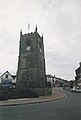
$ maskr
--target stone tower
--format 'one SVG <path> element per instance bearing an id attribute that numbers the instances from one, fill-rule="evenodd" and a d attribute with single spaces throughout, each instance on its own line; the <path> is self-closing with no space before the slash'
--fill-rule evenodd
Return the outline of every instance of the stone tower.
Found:
<path id="1" fill-rule="evenodd" d="M 40 96 L 41 95 L 47 94 L 46 89 L 46 79 L 45 64 L 44 50 L 43 37 L 42 35 L 42 37 L 38 34 L 37 30 L 37 26 L 36 25 L 35 32 L 26 34 L 23 35 L 21 30 L 20 35 L 19 53 L 18 63 L 17 78 L 17 88 L 27 88 L 37 92 Z"/>

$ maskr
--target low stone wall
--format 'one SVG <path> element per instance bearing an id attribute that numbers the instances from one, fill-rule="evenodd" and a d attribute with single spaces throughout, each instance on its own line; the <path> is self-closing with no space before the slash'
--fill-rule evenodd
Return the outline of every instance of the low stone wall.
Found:
<path id="1" fill-rule="evenodd" d="M 48 87 L 50 88 L 44 88 L 44 96 L 47 96 L 52 94 L 52 88 Z"/>

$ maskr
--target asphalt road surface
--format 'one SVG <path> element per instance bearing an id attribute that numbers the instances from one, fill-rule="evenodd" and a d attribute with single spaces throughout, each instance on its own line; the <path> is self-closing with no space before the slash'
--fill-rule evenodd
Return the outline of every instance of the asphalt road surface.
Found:
<path id="1" fill-rule="evenodd" d="M 67 91 L 61 90 L 61 92 L 63 91 L 67 96 L 68 97 L 60 100 L 49 102 L 42 103 L 30 104 L 25 105 L 13 106 L 8 106 L 0 107 L 0 120 L 81 120 L 81 93 L 72 93 Z"/>

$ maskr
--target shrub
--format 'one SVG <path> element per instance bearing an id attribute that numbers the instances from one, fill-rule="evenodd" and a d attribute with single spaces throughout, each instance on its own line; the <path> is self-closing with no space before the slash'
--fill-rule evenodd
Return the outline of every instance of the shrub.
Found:
<path id="1" fill-rule="evenodd" d="M 0 92 L 0 100 L 6 100 L 11 99 L 24 98 L 35 98 L 39 97 L 37 93 L 28 89 L 1 89 Z"/>
<path id="2" fill-rule="evenodd" d="M 8 100 L 8 98 L 6 94 L 0 94 L 0 101 L 7 100 Z"/>

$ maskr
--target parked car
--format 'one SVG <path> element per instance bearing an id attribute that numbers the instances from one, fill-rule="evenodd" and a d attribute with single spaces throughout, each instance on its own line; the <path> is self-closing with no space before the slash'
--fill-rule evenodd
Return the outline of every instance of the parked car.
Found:
<path id="1" fill-rule="evenodd" d="M 81 93 L 81 89 L 77 88 L 73 88 L 72 87 L 71 92 Z"/>

